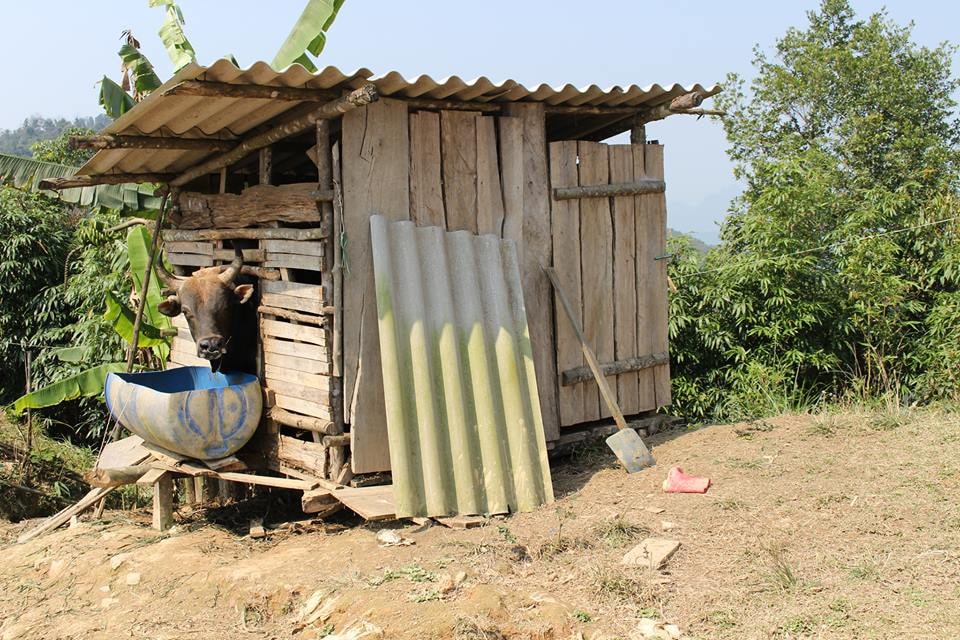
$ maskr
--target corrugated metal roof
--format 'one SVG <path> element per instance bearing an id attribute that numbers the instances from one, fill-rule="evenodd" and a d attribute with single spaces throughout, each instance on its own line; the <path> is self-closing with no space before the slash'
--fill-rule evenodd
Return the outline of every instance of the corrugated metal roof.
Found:
<path id="1" fill-rule="evenodd" d="M 694 89 L 710 96 L 720 90 L 718 86 L 676 84 L 601 88 L 595 85 L 579 88 L 569 84 L 559 87 L 542 84 L 530 89 L 512 79 L 495 82 L 483 76 L 467 82 L 455 75 L 438 81 L 425 74 L 410 80 L 394 70 L 378 76 L 364 67 L 348 74 L 332 66 L 313 74 L 297 63 L 279 72 L 260 61 L 247 69 L 240 69 L 227 59 L 221 59 L 209 67 L 193 64 L 186 66 L 161 87 L 105 129 L 105 133 L 228 139 L 236 138 L 284 114 L 301 108 L 309 102 L 228 97 L 201 97 L 163 93 L 183 81 L 200 80 L 245 85 L 259 85 L 334 90 L 355 88 L 369 82 L 375 84 L 382 96 L 486 102 L 534 101 L 556 106 L 642 107 L 659 105 Z M 169 151 L 116 149 L 99 151 L 81 170 L 80 174 L 89 175 L 113 172 L 180 172 L 196 164 L 209 154 L 202 151 L 175 150 Z"/>
<path id="2" fill-rule="evenodd" d="M 389 222 L 381 216 L 372 216 L 371 226 L 385 400 L 396 513 L 398 517 L 504 513 L 529 510 L 554 500 L 515 245 L 491 235 L 475 236 L 466 231 L 446 232 L 438 227 L 417 227 L 411 222 Z"/>

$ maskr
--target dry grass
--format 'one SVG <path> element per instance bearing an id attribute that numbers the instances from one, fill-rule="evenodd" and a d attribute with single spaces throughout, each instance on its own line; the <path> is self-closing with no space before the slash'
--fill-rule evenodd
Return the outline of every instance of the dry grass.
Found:
<path id="1" fill-rule="evenodd" d="M 633 475 L 623 473 L 605 448 L 583 448 L 572 461 L 553 466 L 558 503 L 465 532 L 436 527 L 420 532 L 404 531 L 417 545 L 403 548 L 378 548 L 373 530 L 345 518 L 337 532 L 271 536 L 271 546 L 244 545 L 228 531 L 201 525 L 159 539 L 136 524 L 117 522 L 108 530 L 81 527 L 23 545 L 11 544 L 16 528 L 1 529 L 0 586 L 0 620 L 23 620 L 32 630 L 21 638 L 95 636 L 102 627 L 133 628 L 144 619 L 161 626 L 136 627 L 142 635 L 155 635 L 168 628 L 195 639 L 233 637 L 246 629 L 263 637 L 289 637 L 299 605 L 318 588 L 335 590 L 341 602 L 329 621 L 339 632 L 362 620 L 382 627 L 385 637 L 484 640 L 518 637 L 630 638 L 641 616 L 677 624 L 691 638 L 960 638 L 960 428 L 956 413 L 885 410 L 794 416 L 662 434 L 651 439 L 658 466 Z M 622 566 L 624 552 L 646 535 L 680 540 L 681 548 L 660 573 Z M 675 465 L 714 481 L 705 495 L 662 494 L 659 487 L 668 468 Z M 126 569 L 111 571 L 108 558 L 121 551 L 133 553 L 128 563 L 144 576 L 140 591 L 164 595 L 147 599 L 121 582 Z M 104 584 L 119 602 L 105 610 L 100 607 Z M 59 578 L 46 572 L 56 558 L 68 559 Z M 451 592 L 443 585 L 461 570 L 468 577 Z M 218 600 L 230 616 L 210 617 L 210 603 Z M 661 519 L 677 525 L 670 532 L 661 531 Z M 66 615 L 59 612 L 65 600 L 74 606 Z"/>

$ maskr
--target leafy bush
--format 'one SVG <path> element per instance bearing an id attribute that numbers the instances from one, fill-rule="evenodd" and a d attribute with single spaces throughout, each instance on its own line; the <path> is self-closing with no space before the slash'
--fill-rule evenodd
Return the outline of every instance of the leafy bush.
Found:
<path id="1" fill-rule="evenodd" d="M 791 29 L 778 41 L 772 58 L 757 49 L 754 63 L 758 73 L 748 90 L 741 79 L 732 75 L 717 103 L 728 112 L 725 124 L 736 175 L 747 184 L 743 195 L 733 202 L 718 245 L 702 261 L 682 239 L 672 239 L 671 276 L 680 288 L 670 301 L 675 406 L 688 415 L 737 418 L 802 406 L 818 398 L 842 395 L 941 398 L 958 394 L 956 367 L 960 354 L 955 337 L 960 327 L 960 225 L 956 224 L 960 131 L 952 96 L 960 86 L 949 70 L 953 47 L 923 48 L 910 42 L 910 29 L 894 25 L 882 12 L 858 21 L 846 0 L 824 0 L 805 30 Z"/>

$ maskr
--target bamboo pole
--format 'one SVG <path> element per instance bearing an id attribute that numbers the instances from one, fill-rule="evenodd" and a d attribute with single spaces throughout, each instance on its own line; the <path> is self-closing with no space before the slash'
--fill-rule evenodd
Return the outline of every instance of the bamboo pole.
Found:
<path id="1" fill-rule="evenodd" d="M 173 178 L 175 174 L 149 173 L 111 173 L 86 176 L 76 176 L 44 179 L 40 181 L 38 187 L 42 190 L 59 190 L 71 188 L 78 188 L 102 185 L 127 184 L 156 183 L 165 183 Z"/>
<path id="2" fill-rule="evenodd" d="M 100 134 L 92 135 L 70 136 L 69 141 L 70 149 L 139 149 L 217 151 L 227 151 L 236 146 L 237 141 L 214 139 L 203 139 L 176 137 L 167 137 L 132 135 Z"/>
<path id="3" fill-rule="evenodd" d="M 554 187 L 553 192 L 553 199 L 558 200 L 593 198 L 604 198 L 622 196 L 628 196 L 655 193 L 663 193 L 666 187 L 664 181 L 656 180 L 640 180 L 633 183 L 612 184 L 571 187 Z"/>

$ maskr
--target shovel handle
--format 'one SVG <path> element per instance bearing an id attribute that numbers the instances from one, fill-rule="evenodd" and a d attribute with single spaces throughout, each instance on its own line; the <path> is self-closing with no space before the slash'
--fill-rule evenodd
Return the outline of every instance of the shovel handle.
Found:
<path id="1" fill-rule="evenodd" d="M 545 267 L 546 273 L 564 309 L 566 315 L 580 343 L 581 348 L 588 365 L 597 383 L 600 393 L 613 417 L 618 429 L 625 429 L 629 428 L 612 392 L 608 385 L 593 351 L 587 343 L 581 328 L 574 316 L 569 301 L 559 283 L 555 270 L 551 267 Z"/>

